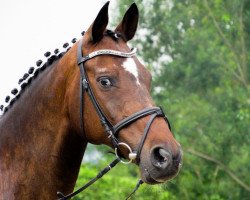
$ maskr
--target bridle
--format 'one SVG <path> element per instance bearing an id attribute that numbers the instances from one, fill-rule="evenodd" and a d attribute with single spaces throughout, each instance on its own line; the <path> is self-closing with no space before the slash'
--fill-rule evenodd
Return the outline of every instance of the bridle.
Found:
<path id="1" fill-rule="evenodd" d="M 86 91 L 96 111 L 102 125 L 108 138 L 110 139 L 115 150 L 116 159 L 112 162 L 105 168 L 94 178 L 82 187 L 76 191 L 66 196 L 59 192 L 57 193 L 60 200 L 65 200 L 70 198 L 81 192 L 100 178 L 116 165 L 117 163 L 121 162 L 125 164 L 132 163 L 130 162 L 135 161 L 138 165 L 140 162 L 140 157 L 143 146 L 145 142 L 151 126 L 155 118 L 160 117 L 164 118 L 171 131 L 171 127 L 168 119 L 164 113 L 161 107 L 151 107 L 145 108 L 125 118 L 119 122 L 115 126 L 110 122 L 103 111 L 96 98 L 91 87 L 84 65 L 85 62 L 95 57 L 103 55 L 108 55 L 125 58 L 129 58 L 133 57 L 136 53 L 136 49 L 132 49 L 130 53 L 123 52 L 107 49 L 98 50 L 93 52 L 86 56 L 83 56 L 82 49 L 83 44 L 83 40 L 80 40 L 78 44 L 77 55 L 77 62 L 80 69 L 80 126 L 81 131 L 83 136 L 86 137 L 84 134 L 83 113 L 83 92 Z M 128 144 L 119 141 L 118 136 L 120 130 L 128 126 L 139 119 L 146 117 L 147 116 L 151 116 L 144 130 L 143 135 L 136 149 L 132 150 Z M 130 161 L 123 161 L 119 154 L 118 149 L 122 146 L 128 149 L 129 153 L 128 157 Z M 127 199 L 136 191 L 143 182 L 142 180 L 139 180 L 134 190 Z"/>

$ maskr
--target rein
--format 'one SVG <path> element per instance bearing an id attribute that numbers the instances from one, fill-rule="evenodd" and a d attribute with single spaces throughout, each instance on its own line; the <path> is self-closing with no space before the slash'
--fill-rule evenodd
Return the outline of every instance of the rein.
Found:
<path id="1" fill-rule="evenodd" d="M 65 200 L 70 198 L 76 195 L 84 190 L 91 185 L 114 167 L 120 162 L 127 164 L 131 163 L 133 161 L 138 164 L 140 163 L 140 157 L 143 146 L 145 142 L 151 126 L 155 118 L 159 117 L 163 117 L 168 125 L 171 131 L 171 127 L 169 121 L 163 111 L 161 107 L 151 107 L 145 108 L 141 110 L 122 120 L 115 125 L 110 122 L 101 108 L 94 94 L 89 81 L 84 65 L 85 62 L 97 56 L 108 55 L 120 57 L 127 58 L 133 57 L 136 53 L 136 49 L 132 49 L 129 53 L 106 49 L 95 51 L 86 56 L 83 56 L 82 51 L 83 42 L 81 39 L 78 45 L 77 60 L 80 70 L 81 77 L 80 80 L 80 128 L 83 136 L 86 138 L 84 134 L 83 113 L 83 92 L 86 91 L 96 111 L 107 136 L 111 141 L 115 151 L 116 159 L 101 171 L 100 171 L 96 177 L 92 179 L 87 183 L 79 189 L 72 193 L 67 195 L 62 194 L 61 192 L 56 192 L 60 200 Z M 120 130 L 126 127 L 132 123 L 146 116 L 151 116 L 144 130 L 143 135 L 136 149 L 132 150 L 128 144 L 119 141 L 118 136 Z M 129 151 L 128 155 L 129 161 L 123 161 L 119 155 L 118 150 L 120 146 L 126 147 Z M 136 192 L 139 187 L 143 182 L 142 180 L 139 180 L 134 190 L 126 199 L 128 199 Z"/>

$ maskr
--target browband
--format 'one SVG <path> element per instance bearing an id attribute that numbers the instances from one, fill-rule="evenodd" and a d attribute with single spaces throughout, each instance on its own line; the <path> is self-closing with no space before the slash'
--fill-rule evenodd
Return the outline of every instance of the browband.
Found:
<path id="1" fill-rule="evenodd" d="M 100 55 L 113 55 L 115 56 L 128 58 L 134 56 L 136 54 L 137 50 L 136 48 L 132 48 L 131 51 L 132 52 L 124 52 L 108 49 L 103 49 L 95 51 L 86 56 L 82 57 L 79 59 L 78 60 L 78 65 L 85 62 L 86 61 Z"/>

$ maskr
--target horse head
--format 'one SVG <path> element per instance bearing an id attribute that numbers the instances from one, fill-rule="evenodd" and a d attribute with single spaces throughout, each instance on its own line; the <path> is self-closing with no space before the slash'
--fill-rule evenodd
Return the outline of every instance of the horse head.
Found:
<path id="1" fill-rule="evenodd" d="M 136 4 L 132 4 L 125 14 L 120 24 L 116 27 L 114 31 L 107 30 L 108 20 L 108 3 L 106 3 L 100 11 L 93 23 L 88 29 L 78 44 L 78 63 L 84 72 L 80 76 L 81 82 L 83 89 L 83 97 L 80 101 L 85 101 L 78 104 L 76 98 L 72 98 L 70 102 L 70 116 L 77 121 L 74 126 L 79 127 L 79 123 L 82 124 L 83 130 L 78 132 L 89 142 L 93 144 L 104 144 L 116 149 L 117 155 L 133 162 L 139 166 L 142 180 L 149 184 L 153 184 L 165 182 L 177 174 L 181 165 L 182 154 L 180 144 L 175 140 L 171 131 L 170 125 L 162 109 L 155 107 L 155 104 L 150 94 L 151 82 L 152 77 L 149 71 L 139 60 L 135 55 L 135 50 L 131 50 L 127 43 L 134 37 L 138 23 L 139 13 Z M 79 87 L 73 87 L 72 83 L 72 96 L 79 96 Z M 79 122 L 79 110 L 82 110 L 82 115 L 81 122 Z M 79 78 L 75 79 L 78 85 Z"/>
<path id="2" fill-rule="evenodd" d="M 69 194 L 74 188 L 84 152 L 88 142 L 94 144 L 104 144 L 114 149 L 117 158 L 102 172 L 106 172 L 120 161 L 138 165 L 141 173 L 141 181 L 150 184 L 162 183 L 176 176 L 181 166 L 182 152 L 179 143 L 174 139 L 168 119 L 161 108 L 156 106 L 150 95 L 151 81 L 151 74 L 136 56 L 136 49 L 130 49 L 127 43 L 134 37 L 137 28 L 139 15 L 136 4 L 132 4 L 117 27 L 112 31 L 107 29 L 108 21 L 108 2 L 103 7 L 90 27 L 79 41 L 72 40 L 73 45 L 70 49 L 68 42 L 63 45 L 67 52 L 59 53 L 57 48 L 52 56 L 50 52 L 45 53 L 48 62 L 36 61 L 37 68 L 31 67 L 19 81 L 21 90 L 15 89 L 11 91 L 13 97 L 7 96 L 5 101 L 10 103 L 3 109 L 0 105 L 0 110 L 4 110 L 4 115 L 0 119 L 0 199 L 55 199 L 57 190 Z M 76 194 L 75 192 L 66 196 L 61 195 L 62 199 L 68 199 Z M 90 181 L 87 185 L 94 182 Z"/>

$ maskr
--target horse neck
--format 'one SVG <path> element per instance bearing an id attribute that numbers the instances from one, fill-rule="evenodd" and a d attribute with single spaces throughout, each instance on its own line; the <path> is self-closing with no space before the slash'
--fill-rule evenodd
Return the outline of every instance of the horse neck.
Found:
<path id="1" fill-rule="evenodd" d="M 66 55 L 47 69 L 35 79 L 32 83 L 23 93 L 20 98 L 6 114 L 2 118 L 0 122 L 0 179 L 10 180 L 6 184 L 14 190 L 13 192 L 21 194 L 21 189 L 15 183 L 19 182 L 26 186 L 27 193 L 45 194 L 49 195 L 49 190 L 53 195 L 44 197 L 46 199 L 51 197 L 55 198 L 56 190 L 60 190 L 63 192 L 69 192 L 73 189 L 79 170 L 81 162 L 87 143 L 80 136 L 77 129 L 71 121 L 69 114 L 68 98 L 73 92 L 67 88 L 77 79 L 77 70 L 75 66 L 76 53 L 73 47 Z M 5 172 L 12 173 L 12 179 L 8 178 Z M 39 188 L 32 187 L 39 183 Z M 24 176 L 23 171 L 27 172 Z M 0 187 L 0 193 L 3 188 Z"/>

